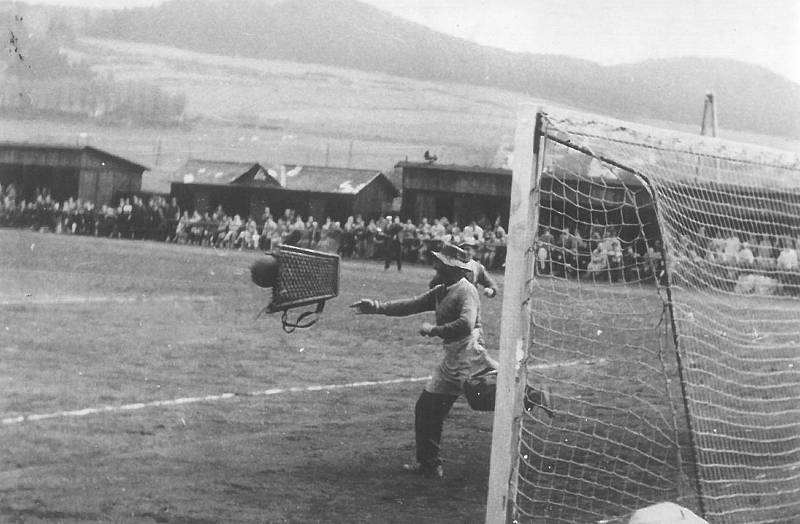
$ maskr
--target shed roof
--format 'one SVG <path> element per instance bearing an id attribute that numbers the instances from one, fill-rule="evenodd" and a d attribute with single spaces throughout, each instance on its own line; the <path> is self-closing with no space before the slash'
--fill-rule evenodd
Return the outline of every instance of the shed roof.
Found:
<path id="1" fill-rule="evenodd" d="M 436 171 L 458 172 L 475 173 L 511 177 L 512 171 L 507 169 L 483 167 L 479 166 L 471 166 L 452 164 L 442 164 L 427 162 L 414 162 L 402 161 L 397 163 L 395 167 L 400 168 L 413 168 Z"/>
<path id="2" fill-rule="evenodd" d="M 272 186 L 280 185 L 276 181 L 266 174 L 267 170 L 257 162 L 243 162 L 197 159 L 189 159 L 178 171 L 179 177 L 186 183 L 225 185 L 236 182 L 240 182 L 244 179 L 254 180 Z"/>
<path id="3" fill-rule="evenodd" d="M 104 150 L 91 146 L 84 146 L 83 150 L 89 153 L 93 153 L 97 155 L 102 156 L 127 165 L 137 170 L 144 171 L 148 171 L 150 168 L 141 164 L 132 161 Z"/>
<path id="4" fill-rule="evenodd" d="M 24 142 L 12 142 L 0 142 L 0 151 L 44 152 L 51 151 L 68 152 L 88 154 L 110 160 L 124 165 L 133 169 L 141 172 L 149 170 L 149 167 L 140 164 L 102 149 L 91 146 L 81 146 L 68 144 Z"/>
<path id="5" fill-rule="evenodd" d="M 377 170 L 305 165 L 282 165 L 268 171 L 272 177 L 280 181 L 285 178 L 285 190 L 306 191 L 312 192 L 355 195 L 362 191 L 365 187 L 374 181 L 379 180 L 392 187 L 394 194 L 398 193 L 397 189 L 385 175 Z"/>

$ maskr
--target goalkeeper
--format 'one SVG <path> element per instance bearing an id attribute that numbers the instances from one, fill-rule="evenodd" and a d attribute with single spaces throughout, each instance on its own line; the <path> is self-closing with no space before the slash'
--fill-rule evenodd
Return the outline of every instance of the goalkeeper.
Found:
<path id="1" fill-rule="evenodd" d="M 490 298 L 494 298 L 498 292 L 498 286 L 481 262 L 477 261 L 477 256 L 478 242 L 472 239 L 469 239 L 462 242 L 457 246 L 466 252 L 468 259 L 468 271 L 464 276 L 474 285 L 483 287 L 483 294 Z M 430 282 L 428 286 L 432 288 L 441 283 L 438 272 Z"/>
<path id="2" fill-rule="evenodd" d="M 480 299 L 477 289 L 465 276 L 469 270 L 468 255 L 456 245 L 445 244 L 440 252 L 434 252 L 434 268 L 441 283 L 421 295 L 412 298 L 381 302 L 369 299 L 362 299 L 351 305 L 358 314 L 381 314 L 389 316 L 406 316 L 428 311 L 435 311 L 436 325 L 424 321 L 419 331 L 422 336 L 442 338 L 443 358 L 417 400 L 415 408 L 415 432 L 417 464 L 404 466 L 407 470 L 429 477 L 443 477 L 443 469 L 439 452 L 444 421 L 455 401 L 462 392 L 463 383 L 472 373 L 491 367 L 497 368 L 497 362 L 489 356 L 483 345 L 478 343 L 481 325 L 480 316 Z"/>
<path id="3" fill-rule="evenodd" d="M 460 248 L 464 250 L 468 258 L 468 268 L 464 276 L 478 289 L 483 288 L 483 294 L 492 299 L 498 294 L 498 286 L 484 266 L 476 259 L 478 244 L 474 239 L 467 239 L 459 244 Z M 541 407 L 551 419 L 555 414 L 553 409 L 549 390 L 547 388 L 539 389 L 527 384 L 525 391 L 524 400 L 524 407 L 528 412 L 535 407 Z M 485 347 L 485 341 L 483 329 L 479 327 L 477 342 L 480 346 Z M 428 285 L 432 288 L 442 283 L 438 271 Z"/>

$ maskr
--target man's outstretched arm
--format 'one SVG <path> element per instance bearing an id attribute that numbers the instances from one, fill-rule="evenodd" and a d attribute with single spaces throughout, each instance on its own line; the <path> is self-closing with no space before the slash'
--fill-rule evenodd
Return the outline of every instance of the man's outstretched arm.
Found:
<path id="1" fill-rule="evenodd" d="M 355 309 L 357 314 L 381 314 L 389 316 L 407 316 L 427 311 L 433 311 L 436 307 L 436 293 L 441 290 L 438 286 L 423 294 L 412 298 L 400 299 L 389 301 L 381 301 L 370 299 L 361 299 L 349 306 Z"/>

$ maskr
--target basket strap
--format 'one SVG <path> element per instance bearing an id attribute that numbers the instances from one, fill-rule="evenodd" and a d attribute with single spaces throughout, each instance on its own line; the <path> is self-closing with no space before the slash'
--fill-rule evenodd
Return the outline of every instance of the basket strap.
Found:
<path id="1" fill-rule="evenodd" d="M 322 300 L 317 303 L 317 308 L 313 311 L 306 311 L 300 314 L 295 321 L 288 321 L 288 309 L 284 310 L 281 317 L 282 327 L 286 333 L 293 333 L 298 328 L 307 328 L 312 326 L 319 320 L 319 316 L 324 308 L 325 300 Z"/>

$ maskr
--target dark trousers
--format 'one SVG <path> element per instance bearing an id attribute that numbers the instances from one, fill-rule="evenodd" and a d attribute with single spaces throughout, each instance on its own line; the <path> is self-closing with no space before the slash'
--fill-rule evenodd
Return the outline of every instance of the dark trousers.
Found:
<path id="1" fill-rule="evenodd" d="M 402 254 L 401 243 L 396 240 L 391 240 L 386 242 L 385 269 L 388 269 L 394 260 L 396 262 L 398 270 L 401 270 L 402 264 Z"/>
<path id="2" fill-rule="evenodd" d="M 432 393 L 423 390 L 415 405 L 415 420 L 416 454 L 418 463 L 424 466 L 436 466 L 441 464 L 439 453 L 444 420 L 458 396 Z"/>

